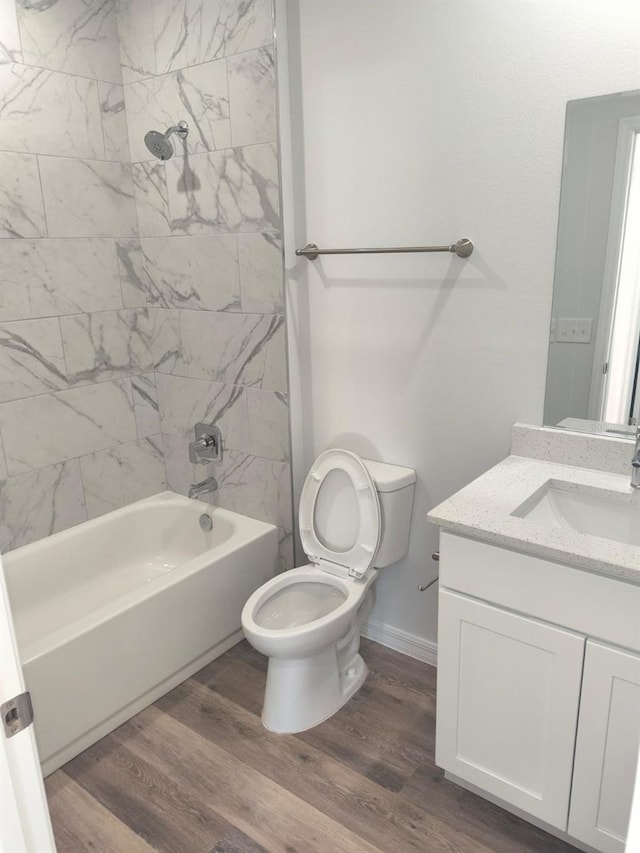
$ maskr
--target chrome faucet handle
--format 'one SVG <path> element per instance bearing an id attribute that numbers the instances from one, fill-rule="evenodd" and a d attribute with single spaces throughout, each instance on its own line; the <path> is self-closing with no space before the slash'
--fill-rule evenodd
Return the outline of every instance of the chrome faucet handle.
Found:
<path id="1" fill-rule="evenodd" d="M 204 423 L 199 423 L 194 426 L 195 439 L 189 445 L 189 459 L 192 464 L 203 464 L 210 461 L 222 461 L 222 437 L 220 429 L 216 426 Z"/>

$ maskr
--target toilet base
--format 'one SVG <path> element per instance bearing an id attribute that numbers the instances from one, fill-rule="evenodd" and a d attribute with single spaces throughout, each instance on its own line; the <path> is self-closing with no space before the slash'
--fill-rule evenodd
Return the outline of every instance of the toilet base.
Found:
<path id="1" fill-rule="evenodd" d="M 270 658 L 268 668 L 262 719 L 264 727 L 275 733 L 295 733 L 307 730 L 321 723 L 333 715 L 354 695 L 364 682 L 368 671 L 365 662 L 357 652 L 342 670 L 338 664 L 341 654 L 335 645 L 309 658 L 290 660 Z"/>

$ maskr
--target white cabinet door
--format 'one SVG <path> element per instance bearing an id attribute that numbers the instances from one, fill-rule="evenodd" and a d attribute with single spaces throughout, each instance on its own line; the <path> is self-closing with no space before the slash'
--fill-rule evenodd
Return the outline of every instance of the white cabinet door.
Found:
<path id="1" fill-rule="evenodd" d="M 586 652 L 569 823 L 569 834 L 605 853 L 623 853 L 630 815 L 640 736 L 640 656 L 588 640 Z"/>
<path id="2" fill-rule="evenodd" d="M 439 599 L 438 666 L 436 763 L 454 775 L 562 830 L 566 831 L 585 639 L 581 635 L 499 609 L 480 601 L 442 590 Z"/>

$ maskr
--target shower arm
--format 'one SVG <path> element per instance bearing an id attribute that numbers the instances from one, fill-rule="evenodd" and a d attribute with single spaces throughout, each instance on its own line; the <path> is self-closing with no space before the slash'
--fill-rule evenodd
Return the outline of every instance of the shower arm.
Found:
<path id="1" fill-rule="evenodd" d="M 183 120 L 178 122 L 178 124 L 171 127 L 164 133 L 163 137 L 166 141 L 174 132 L 178 135 L 183 139 L 187 138 L 188 132 L 188 125 L 186 121 Z"/>

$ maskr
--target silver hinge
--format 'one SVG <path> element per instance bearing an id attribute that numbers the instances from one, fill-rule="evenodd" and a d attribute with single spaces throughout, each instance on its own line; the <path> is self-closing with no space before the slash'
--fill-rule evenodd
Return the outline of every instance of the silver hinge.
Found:
<path id="1" fill-rule="evenodd" d="M 602 372 L 605 376 L 608 372 L 609 366 L 609 364 L 607 361 L 606 363 L 604 363 L 602 368 Z"/>
<path id="2" fill-rule="evenodd" d="M 23 730 L 32 724 L 34 719 L 33 708 L 29 692 L 24 692 L 1 704 L 0 707 L 5 734 L 8 739 Z"/>

